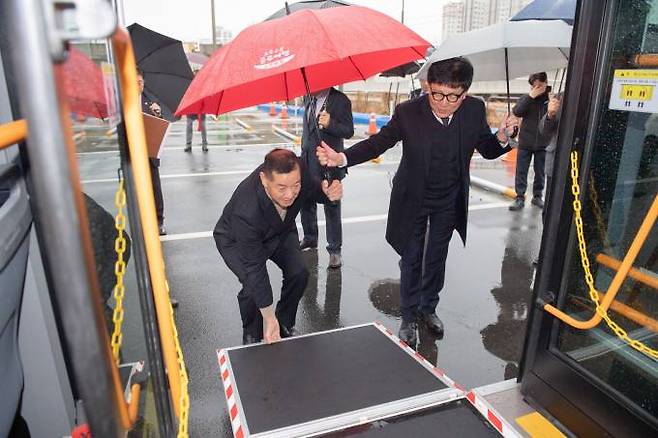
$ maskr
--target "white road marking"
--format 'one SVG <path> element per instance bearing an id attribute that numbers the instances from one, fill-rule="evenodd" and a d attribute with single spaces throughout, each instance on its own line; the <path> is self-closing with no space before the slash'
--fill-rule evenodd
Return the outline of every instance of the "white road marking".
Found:
<path id="1" fill-rule="evenodd" d="M 202 172 L 196 173 L 178 174 L 160 175 L 161 180 L 162 179 L 185 178 L 190 177 L 213 176 L 242 175 L 244 175 L 253 172 L 253 169 L 249 170 L 238 170 L 234 171 L 214 172 Z M 117 183 L 118 181 L 116 177 L 115 178 L 95 179 L 82 181 L 83 184 L 106 183 L 110 182 Z"/>
<path id="2" fill-rule="evenodd" d="M 290 145 L 290 142 L 278 142 L 276 143 L 252 143 L 246 144 L 224 145 L 209 145 L 208 148 L 211 149 L 233 149 L 245 147 L 255 147 L 259 146 L 268 147 L 280 147 Z M 81 156 L 90 155 L 115 154 L 118 155 L 120 151 L 116 150 L 109 150 L 105 151 L 99 151 L 77 152 L 77 155 Z M 183 150 L 185 147 L 169 147 L 165 146 L 163 151 L 172 151 Z"/>
<path id="3" fill-rule="evenodd" d="M 212 237 L 212 231 L 207 231 L 203 232 L 198 232 L 174 234 L 162 236 L 160 238 L 161 242 L 184 240 L 188 240 Z M 387 214 L 378 214 L 380 215 L 361 216 L 341 219 L 343 224 L 350 224 L 384 221 L 387 219 Z M 504 208 L 508 207 L 508 203 L 489 203 L 487 204 L 480 204 L 469 207 L 469 211 L 485 210 L 489 209 Z M 323 220 L 318 222 L 318 227 L 323 227 L 327 223 Z M 301 226 L 298 222 L 297 228 L 301 230 Z"/>

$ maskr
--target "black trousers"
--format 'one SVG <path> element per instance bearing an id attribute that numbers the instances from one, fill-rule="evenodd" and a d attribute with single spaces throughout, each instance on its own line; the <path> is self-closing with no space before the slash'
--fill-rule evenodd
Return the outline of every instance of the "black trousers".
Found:
<path id="1" fill-rule="evenodd" d="M 295 327 L 296 315 L 298 306 L 308 282 L 309 275 L 299 245 L 297 230 L 286 235 L 270 259 L 283 271 L 283 281 L 280 299 L 276 306 L 275 313 L 279 323 L 289 328 Z M 237 296 L 244 332 L 250 334 L 258 339 L 263 339 L 263 320 L 259 309 L 251 297 L 254 292 L 247 289 L 244 282 L 245 270 L 236 247 L 220 248 L 221 254 L 228 267 L 238 278 L 241 283 L 242 287 Z"/>
<path id="2" fill-rule="evenodd" d="M 400 288 L 401 300 L 401 311 L 403 320 L 407 322 L 413 322 L 420 313 L 430 314 L 435 312 L 439 299 L 439 293 L 444 286 L 445 268 L 449 245 L 456 223 L 456 208 L 451 208 L 429 211 L 424 209 L 416 219 L 412 235 L 405 248 L 400 262 L 401 274 L 401 284 Z"/>
<path id="3" fill-rule="evenodd" d="M 161 185 L 159 170 L 160 163 L 160 159 L 154 158 L 149 158 L 149 162 L 150 166 L 153 189 L 154 193 L 156 213 L 159 226 L 162 225 L 164 221 L 164 202 Z"/>
<path id="4" fill-rule="evenodd" d="M 534 171 L 533 196 L 541 198 L 544 186 L 545 170 L 545 150 L 538 151 L 534 151 L 523 149 L 518 149 L 517 156 L 515 179 L 515 189 L 517 198 L 524 198 L 527 187 L 527 180 L 530 163 L 532 158 Z"/>
<path id="5" fill-rule="evenodd" d="M 339 201 L 326 204 L 324 204 L 324 209 L 326 222 L 327 250 L 330 253 L 340 253 L 342 245 L 341 205 Z M 301 221 L 305 239 L 317 242 L 318 238 L 317 211 L 317 203 L 313 201 L 307 201 L 302 205 L 301 214 Z"/>

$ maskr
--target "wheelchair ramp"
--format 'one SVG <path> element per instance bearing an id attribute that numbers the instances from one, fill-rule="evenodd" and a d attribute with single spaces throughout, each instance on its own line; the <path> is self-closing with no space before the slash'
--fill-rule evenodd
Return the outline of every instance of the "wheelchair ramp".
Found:
<path id="1" fill-rule="evenodd" d="M 430 408 L 387 418 L 356 426 L 321 436 L 329 438 L 348 437 L 372 438 L 427 437 L 439 436 L 443 438 L 492 438 L 501 436 L 488 421 L 465 399 L 459 399 Z"/>
<path id="2" fill-rule="evenodd" d="M 230 416 L 235 436 L 301 436 L 337 430 L 387 416 L 455 399 L 464 395 L 461 389 L 441 372 L 378 324 L 369 324 L 287 339 L 272 345 L 258 344 L 217 351 Z"/>

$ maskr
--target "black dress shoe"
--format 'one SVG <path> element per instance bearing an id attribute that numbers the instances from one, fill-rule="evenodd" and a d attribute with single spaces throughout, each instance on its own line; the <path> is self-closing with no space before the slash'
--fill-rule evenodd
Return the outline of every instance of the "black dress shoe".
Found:
<path id="1" fill-rule="evenodd" d="M 421 314 L 419 318 L 427 327 L 430 330 L 435 334 L 439 336 L 442 336 L 444 332 L 444 326 L 440 318 L 434 313 L 429 314 Z"/>
<path id="2" fill-rule="evenodd" d="M 544 208 L 544 203 L 541 197 L 533 197 L 531 201 L 531 204 L 534 205 L 539 208 L 542 209 Z"/>
<path id="3" fill-rule="evenodd" d="M 318 245 L 317 241 L 307 240 L 309 239 L 304 238 L 300 243 L 300 248 L 301 250 L 310 249 L 316 249 Z"/>
<path id="4" fill-rule="evenodd" d="M 281 338 L 288 338 L 300 335 L 300 332 L 293 327 L 289 328 L 285 326 L 280 324 L 280 334 Z"/>
<path id="5" fill-rule="evenodd" d="M 416 346 L 417 340 L 417 322 L 409 322 L 403 321 L 401 325 L 398 333 L 398 337 L 408 345 L 413 348 Z"/>
<path id="6" fill-rule="evenodd" d="M 246 345 L 253 344 L 261 342 L 261 339 L 249 333 L 245 332 L 243 332 L 243 345 Z"/>
<path id="7" fill-rule="evenodd" d="M 524 207 L 525 203 L 523 198 L 515 198 L 515 199 L 512 203 L 508 208 L 511 211 L 516 211 L 520 210 Z"/>
<path id="8" fill-rule="evenodd" d="M 174 298 L 170 298 L 170 301 L 172 308 L 177 309 L 179 305 L 179 301 L 178 300 Z"/>

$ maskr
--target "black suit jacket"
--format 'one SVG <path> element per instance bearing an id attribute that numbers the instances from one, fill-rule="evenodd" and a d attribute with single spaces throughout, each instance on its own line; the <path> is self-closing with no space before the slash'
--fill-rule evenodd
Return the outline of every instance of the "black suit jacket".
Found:
<path id="1" fill-rule="evenodd" d="M 240 278 L 247 292 L 251 294 L 258 308 L 268 307 L 273 301 L 272 291 L 265 263 L 273 254 L 285 236 L 292 232 L 297 233 L 295 221 L 303 203 L 307 199 L 325 203 L 329 201 L 322 190 L 320 180 L 309 175 L 302 165 L 302 186 L 299 196 L 288 209 L 284 221 L 282 221 L 272 201 L 268 196 L 260 180 L 261 165 L 239 184 L 226 206 L 214 229 L 213 235 L 220 254 L 225 250 L 237 251 L 246 278 Z"/>
<path id="2" fill-rule="evenodd" d="M 331 88 L 326 100 L 324 107 L 330 115 L 330 122 L 327 128 L 319 130 L 317 122 L 310 122 L 305 113 L 304 118 L 302 140 L 302 159 L 313 176 L 322 177 L 323 172 L 316 155 L 316 150 L 320 140 L 325 142 L 333 149 L 337 151 L 344 151 L 344 139 L 348 139 L 352 137 L 354 133 L 354 128 L 351 102 L 347 96 L 338 90 Z M 337 169 L 338 171 L 334 173 L 334 178 L 341 179 L 344 175 L 344 170 Z"/>
<path id="3" fill-rule="evenodd" d="M 398 105 L 390 121 L 375 135 L 352 146 L 345 151 L 349 167 L 369 160 L 378 156 L 402 140 L 403 151 L 402 158 L 394 178 L 389 208 L 386 236 L 387 240 L 400 255 L 412 233 L 414 221 L 420 211 L 430 170 L 432 138 L 431 133 L 435 131 L 427 128 L 440 123 L 432 113 L 427 94 L 417 98 Z M 459 161 L 461 181 L 461 200 L 458 204 L 456 228 L 465 244 L 470 182 L 469 165 L 473 153 L 476 148 L 484 158 L 493 159 L 512 149 L 501 146 L 487 124 L 484 103 L 468 95 L 455 114 L 451 123 L 459 123 Z"/>

